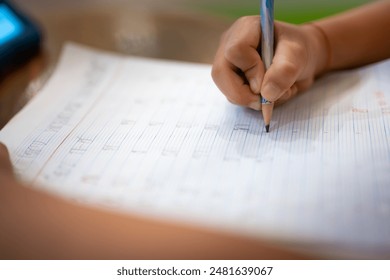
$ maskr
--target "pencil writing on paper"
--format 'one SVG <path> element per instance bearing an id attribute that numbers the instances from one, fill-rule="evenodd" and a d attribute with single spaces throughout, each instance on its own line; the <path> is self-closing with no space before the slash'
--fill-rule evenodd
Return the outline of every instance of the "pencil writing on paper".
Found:
<path id="1" fill-rule="evenodd" d="M 272 62 L 273 55 L 274 39 L 274 0 L 261 0 L 261 54 L 264 65 L 266 70 L 269 68 Z M 266 132 L 269 132 L 270 127 L 270 123 L 272 115 L 273 109 L 274 104 L 263 97 L 261 97 L 262 111 Z"/>

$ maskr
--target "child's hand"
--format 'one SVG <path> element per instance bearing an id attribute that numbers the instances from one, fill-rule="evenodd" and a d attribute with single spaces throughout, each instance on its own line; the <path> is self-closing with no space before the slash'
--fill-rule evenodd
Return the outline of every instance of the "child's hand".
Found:
<path id="1" fill-rule="evenodd" d="M 326 66 L 327 60 L 326 42 L 318 30 L 310 25 L 298 26 L 275 21 L 275 52 L 272 64 L 266 73 L 258 50 L 261 38 L 260 21 L 258 16 L 239 18 L 223 36 L 213 64 L 212 73 L 213 80 L 230 102 L 257 110 L 261 110 L 260 94 L 269 101 L 280 103 L 287 101 L 301 91 L 311 86 L 316 75 L 320 73 Z"/>

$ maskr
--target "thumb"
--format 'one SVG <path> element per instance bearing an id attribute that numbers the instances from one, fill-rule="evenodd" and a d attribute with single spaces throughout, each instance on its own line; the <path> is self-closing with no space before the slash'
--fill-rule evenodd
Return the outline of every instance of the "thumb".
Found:
<path id="1" fill-rule="evenodd" d="M 296 66 L 292 64 L 287 62 L 281 63 L 273 63 L 269 69 L 266 73 L 264 79 L 261 89 L 261 95 L 266 99 L 273 102 L 279 99 L 284 93 L 290 89 L 292 85 L 296 82 L 298 75 L 298 70 Z"/>
<path id="2" fill-rule="evenodd" d="M 272 102 L 277 100 L 295 84 L 301 72 L 302 67 L 302 59 L 301 52 L 299 48 L 295 48 L 288 44 L 283 44 L 283 42 L 280 42 L 276 49 L 274 58 L 270 67 L 266 72 L 264 76 L 263 82 L 261 86 L 261 93 L 264 98 Z"/>

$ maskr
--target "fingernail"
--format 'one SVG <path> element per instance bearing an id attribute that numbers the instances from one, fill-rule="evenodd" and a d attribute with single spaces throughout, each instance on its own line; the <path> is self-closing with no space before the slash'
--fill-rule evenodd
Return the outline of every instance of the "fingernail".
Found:
<path id="1" fill-rule="evenodd" d="M 257 111 L 260 111 L 261 109 L 261 105 L 260 101 L 255 101 L 251 103 L 250 103 L 248 107 Z"/>
<path id="2" fill-rule="evenodd" d="M 249 82 L 250 83 L 250 87 L 253 93 L 258 94 L 260 94 L 260 85 L 257 79 L 256 78 L 252 78 Z"/>
<path id="3" fill-rule="evenodd" d="M 270 101 L 274 101 L 278 99 L 281 92 L 281 89 L 276 85 L 272 83 L 268 83 L 270 84 L 265 85 L 264 89 L 261 90 L 261 94 L 268 100 Z"/>

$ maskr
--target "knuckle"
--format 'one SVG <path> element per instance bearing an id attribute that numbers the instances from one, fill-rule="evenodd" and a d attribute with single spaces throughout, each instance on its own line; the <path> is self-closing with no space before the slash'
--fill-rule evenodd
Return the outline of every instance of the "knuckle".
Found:
<path id="1" fill-rule="evenodd" d="M 314 82 L 314 77 L 311 77 L 307 79 L 296 83 L 297 87 L 297 91 L 303 91 L 309 88 Z"/>
<path id="2" fill-rule="evenodd" d="M 223 84 L 225 77 L 224 72 L 226 72 L 226 71 L 225 67 L 221 64 L 219 63 L 215 63 L 212 65 L 211 72 L 211 77 L 215 84 L 219 86 Z"/>
<path id="3" fill-rule="evenodd" d="M 231 62 L 239 60 L 242 55 L 244 46 L 241 43 L 234 40 L 231 40 L 226 46 L 224 51 L 224 55 L 227 60 Z"/>
<path id="4" fill-rule="evenodd" d="M 239 25 L 246 24 L 246 23 L 251 21 L 253 20 L 253 16 L 244 16 L 240 17 L 238 20 L 237 18 L 236 24 Z"/>
<path id="5" fill-rule="evenodd" d="M 278 71 L 282 77 L 286 78 L 287 79 L 293 79 L 298 75 L 299 71 L 299 67 L 298 65 L 287 60 L 285 60 L 281 62 L 278 67 Z"/>

